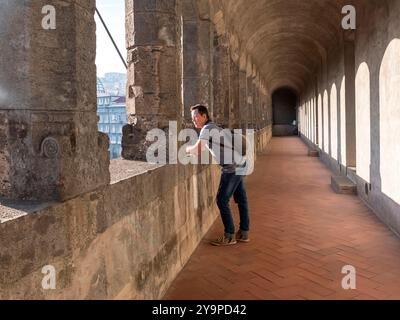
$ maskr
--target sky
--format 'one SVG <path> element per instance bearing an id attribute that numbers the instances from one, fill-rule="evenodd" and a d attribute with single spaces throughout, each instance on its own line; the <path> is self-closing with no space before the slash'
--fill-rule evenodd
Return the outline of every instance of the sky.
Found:
<path id="1" fill-rule="evenodd" d="M 96 5 L 100 13 L 123 56 L 126 60 L 125 37 L 125 0 L 97 0 Z M 117 72 L 126 73 L 126 70 L 118 54 L 113 45 L 100 20 L 96 13 L 95 17 L 96 23 L 97 49 L 96 61 L 97 69 L 97 75 L 101 77 L 108 72 Z"/>

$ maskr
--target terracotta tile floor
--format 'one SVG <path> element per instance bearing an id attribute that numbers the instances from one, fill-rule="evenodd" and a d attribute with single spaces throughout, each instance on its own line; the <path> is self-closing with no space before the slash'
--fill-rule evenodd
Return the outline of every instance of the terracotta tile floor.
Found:
<path id="1" fill-rule="evenodd" d="M 316 158 L 307 157 L 307 148 L 297 137 L 291 138 L 274 138 L 266 154 L 258 157 L 255 173 L 247 179 L 247 187 L 251 213 L 251 243 L 226 247 L 213 247 L 207 242 L 223 232 L 222 223 L 218 219 L 166 294 L 165 299 L 203 300 L 220 299 L 386 299 L 400 299 L 400 240 L 355 196 L 335 194 L 330 187 L 331 172 Z M 346 265 L 353 265 L 356 269 L 356 290 L 344 290 L 341 285 L 343 277 L 342 267 Z M 238 216 L 236 208 L 233 213 Z"/>

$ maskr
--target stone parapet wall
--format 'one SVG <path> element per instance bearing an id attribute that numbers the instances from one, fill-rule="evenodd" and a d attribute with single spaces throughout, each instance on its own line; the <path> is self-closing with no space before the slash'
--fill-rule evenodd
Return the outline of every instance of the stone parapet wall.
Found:
<path id="1" fill-rule="evenodd" d="M 219 181 L 219 168 L 214 166 L 163 166 L 82 195 L 66 202 L 52 205 L 46 208 L 0 225 L 0 299 L 147 299 L 160 298 L 192 253 L 217 216 L 217 211 L 214 199 Z M 57 290 L 42 290 L 41 283 L 45 274 L 41 274 L 42 266 L 53 265 L 57 273 Z"/>
<path id="2" fill-rule="evenodd" d="M 272 126 L 268 126 L 258 131 L 256 135 L 256 152 L 259 153 L 263 153 L 267 151 L 267 148 L 269 143 L 272 138 Z"/>
<path id="3" fill-rule="evenodd" d="M 187 166 L 175 165 L 159 166 L 138 162 L 120 160 L 111 162 L 111 184 L 62 203 L 52 203 L 19 217 L 0 224 L 0 299 L 154 299 L 161 298 L 189 258 L 218 215 L 215 199 L 219 182 L 220 170 L 218 166 Z M 56 273 L 56 290 L 42 290 L 42 268 L 48 265 L 54 266 Z M 256 132 L 256 150 L 263 153 L 271 136 L 270 127 Z"/>
<path id="4" fill-rule="evenodd" d="M 42 26 L 42 7 L 48 3 L 44 1 L 0 1 L 0 8 L 0 144 L 0 197 L 16 200 L 49 201 L 63 201 L 96 189 L 109 183 L 108 166 L 108 139 L 105 135 L 98 133 L 96 109 L 96 42 L 95 33 L 96 27 L 94 18 L 95 0 L 86 0 L 83 5 L 75 1 L 69 0 L 56 5 L 55 10 L 59 12 L 55 30 L 44 30 Z"/>

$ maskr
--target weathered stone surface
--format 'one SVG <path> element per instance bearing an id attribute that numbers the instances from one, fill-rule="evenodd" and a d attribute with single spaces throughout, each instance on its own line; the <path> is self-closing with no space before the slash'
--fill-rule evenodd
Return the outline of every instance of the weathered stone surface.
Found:
<path id="1" fill-rule="evenodd" d="M 2 133 L 0 153 L 0 196 L 16 199 L 37 200 L 64 200 L 109 183 L 107 150 L 108 142 L 97 132 L 95 45 L 94 1 L 87 1 L 83 7 L 70 0 L 55 6 L 64 13 L 58 15 L 56 30 L 44 30 L 41 26 L 43 1 L 22 4 L 8 1 L 1 4 L 1 20 L 5 27 L 1 32 L 0 43 L 0 91 L 6 93 L 0 101 L 1 118 L 0 129 Z M 71 26 L 71 20 L 77 22 Z"/>
<path id="2" fill-rule="evenodd" d="M 180 35 L 181 29 L 179 14 L 182 10 L 180 2 L 159 0 L 147 1 L 136 1 L 128 0 L 126 18 L 127 24 L 128 74 L 128 87 L 127 108 L 129 123 L 123 130 L 122 155 L 125 159 L 136 160 L 145 160 L 147 150 L 150 144 L 146 139 L 147 132 L 153 129 L 165 130 L 168 126 L 168 121 L 178 121 L 180 126 L 183 110 L 181 96 L 181 47 Z"/>
<path id="3" fill-rule="evenodd" d="M 252 77 L 247 77 L 246 83 L 247 101 L 247 127 L 253 129 L 254 129 L 253 115 L 254 111 L 254 107 L 253 88 Z"/>
<path id="4" fill-rule="evenodd" d="M 213 94 L 214 98 L 213 111 L 213 120 L 220 125 L 225 127 L 229 127 L 229 113 L 230 109 L 229 102 L 229 80 L 230 57 L 229 46 L 227 42 L 226 36 L 222 35 L 214 34 L 214 51 L 213 60 L 214 67 L 213 84 Z"/>
<path id="5" fill-rule="evenodd" d="M 231 59 L 230 62 L 230 66 L 229 73 L 230 77 L 229 82 L 229 108 L 230 106 L 229 115 L 229 127 L 237 129 L 241 128 L 240 124 L 241 122 L 241 114 L 240 110 L 239 91 L 240 90 L 239 83 L 239 65 Z"/>
<path id="6" fill-rule="evenodd" d="M 162 12 L 166 13 L 175 14 L 176 5 L 176 1 L 160 0 L 137 0 L 133 1 L 129 1 L 127 2 L 131 2 L 133 6 L 133 10 L 135 10 L 135 12 Z"/>
<path id="7" fill-rule="evenodd" d="M 160 299 L 218 215 L 215 198 L 219 182 L 220 168 L 216 166 L 158 166 L 121 160 L 111 161 L 112 184 L 61 203 L 39 206 L 34 203 L 18 206 L 21 212 L 25 211 L 25 215 L 0 224 L 0 299 Z M 42 290 L 41 285 L 43 277 L 41 270 L 46 264 L 56 267 L 57 290 Z M 264 151 L 271 136 L 270 128 L 258 134 L 257 147 L 259 152 Z M 6 205 L 14 205 L 9 202 L 1 202 Z"/>
<path id="8" fill-rule="evenodd" d="M 101 299 L 117 297 L 125 299 L 134 298 L 159 298 L 182 266 L 180 255 L 188 257 L 203 234 L 216 217 L 215 203 L 209 204 L 208 197 L 200 196 L 197 201 L 193 201 L 193 197 L 199 197 L 192 188 L 203 183 L 209 184 L 208 192 L 216 193 L 218 180 L 209 175 L 204 176 L 205 172 L 196 175 L 196 183 L 192 185 L 190 176 L 186 178 L 190 181 L 188 190 L 186 183 L 180 183 L 175 179 L 171 179 L 175 171 L 173 167 L 158 169 L 149 174 L 145 174 L 121 181 L 102 191 L 89 194 L 48 209 L 48 214 L 43 211 L 21 218 L 1 225 L 2 230 L 1 245 L 2 243 L 1 287 L 0 294 L 2 299 L 21 298 L 68 298 Z M 42 275 L 39 269 L 46 264 L 53 264 L 56 268 L 58 277 L 64 278 L 68 275 L 69 283 L 58 282 L 57 290 L 50 293 L 40 289 Z M 193 203 L 201 204 L 202 220 L 197 222 L 192 212 Z M 30 236 L 20 240 L 9 241 L 12 234 L 26 233 L 25 228 L 30 230 Z M 131 197 L 131 192 L 147 186 L 143 192 L 151 198 Z M 59 264 L 60 259 L 73 261 L 73 269 Z M 188 236 L 192 239 L 190 245 L 184 244 L 185 252 L 181 252 L 180 243 L 187 241 Z M 174 219 L 185 217 L 185 219 L 177 224 Z M 164 188 L 160 181 L 166 182 Z M 179 203 L 181 208 L 175 208 Z M 124 287 L 129 284 L 129 289 Z"/>
<path id="9" fill-rule="evenodd" d="M 211 112 L 213 110 L 212 89 L 212 61 L 211 57 L 212 53 L 212 36 L 213 32 L 212 28 L 212 24 L 205 14 L 209 10 L 207 1 L 187 0 L 183 2 L 183 83 L 184 105 L 184 116 L 187 127 L 190 127 L 191 121 L 190 107 L 196 104 L 202 104 L 208 106 Z"/>

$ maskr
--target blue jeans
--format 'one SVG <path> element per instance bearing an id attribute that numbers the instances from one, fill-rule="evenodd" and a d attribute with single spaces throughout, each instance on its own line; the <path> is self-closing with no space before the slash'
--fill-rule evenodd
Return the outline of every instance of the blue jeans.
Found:
<path id="1" fill-rule="evenodd" d="M 229 206 L 229 201 L 233 195 L 235 201 L 238 205 L 240 216 L 240 229 L 243 233 L 247 233 L 249 230 L 249 214 L 247 198 L 243 177 L 234 173 L 228 173 L 222 172 L 218 193 L 217 196 L 217 203 L 225 229 L 225 235 L 232 237 L 235 233 L 235 228 L 230 207 Z"/>

